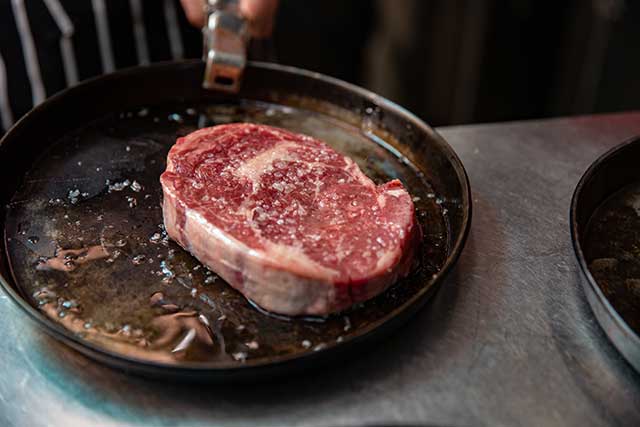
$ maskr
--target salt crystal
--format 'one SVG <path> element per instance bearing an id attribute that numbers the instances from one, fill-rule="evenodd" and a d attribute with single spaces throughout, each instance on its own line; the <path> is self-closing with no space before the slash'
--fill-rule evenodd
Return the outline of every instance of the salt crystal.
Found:
<path id="1" fill-rule="evenodd" d="M 137 205 L 137 201 L 134 197 L 128 196 L 126 196 L 126 199 L 130 208 L 136 207 Z"/>
<path id="2" fill-rule="evenodd" d="M 137 255 L 132 258 L 132 263 L 135 265 L 140 265 L 145 259 L 146 258 L 145 255 Z"/>
<path id="3" fill-rule="evenodd" d="M 75 190 L 70 190 L 68 193 L 68 197 L 70 201 L 72 204 L 76 204 L 78 202 L 78 198 L 81 194 L 80 190 L 78 189 L 73 189 Z"/>
<path id="4" fill-rule="evenodd" d="M 140 184 L 135 180 L 131 183 L 130 187 L 132 191 L 138 192 L 142 190 L 142 185 Z"/>

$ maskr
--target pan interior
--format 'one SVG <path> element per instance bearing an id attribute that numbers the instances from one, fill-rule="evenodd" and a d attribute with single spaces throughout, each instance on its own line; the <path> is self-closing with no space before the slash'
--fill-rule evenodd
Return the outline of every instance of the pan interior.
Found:
<path id="1" fill-rule="evenodd" d="M 26 299 L 53 320 L 84 339 L 122 356 L 174 365 L 200 363 L 204 367 L 226 367 L 237 364 L 263 363 L 332 346 L 361 334 L 417 294 L 433 284 L 433 278 L 449 255 L 449 233 L 446 210 L 420 170 L 367 136 L 368 126 L 359 127 L 316 112 L 254 101 L 243 101 L 231 104 L 190 104 L 144 107 L 105 116 L 57 140 L 36 162 L 8 207 L 5 237 L 14 280 Z M 177 138 L 207 125 L 244 121 L 275 125 L 319 138 L 355 160 L 377 184 L 398 177 L 412 193 L 424 238 L 414 273 L 378 297 L 341 314 L 323 318 L 286 318 L 263 313 L 167 237 L 162 226 L 160 175 L 164 169 L 166 154 Z"/>
<path id="2" fill-rule="evenodd" d="M 584 241 L 584 252 L 591 273 L 599 286 L 612 305 L 625 321 L 636 333 L 640 333 L 640 180 L 627 185 L 610 196 L 596 209 L 589 221 Z"/>

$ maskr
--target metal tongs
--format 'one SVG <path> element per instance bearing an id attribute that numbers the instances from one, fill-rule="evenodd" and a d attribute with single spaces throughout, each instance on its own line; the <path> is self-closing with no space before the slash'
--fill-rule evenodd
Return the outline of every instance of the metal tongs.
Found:
<path id="1" fill-rule="evenodd" d="M 235 93 L 239 92 L 242 76 L 247 60 L 246 50 L 249 37 L 246 20 L 240 14 L 237 0 L 205 0 L 205 22 L 202 30 L 203 34 L 203 59 L 205 63 L 205 72 L 203 82 L 203 88 L 212 89 Z"/>

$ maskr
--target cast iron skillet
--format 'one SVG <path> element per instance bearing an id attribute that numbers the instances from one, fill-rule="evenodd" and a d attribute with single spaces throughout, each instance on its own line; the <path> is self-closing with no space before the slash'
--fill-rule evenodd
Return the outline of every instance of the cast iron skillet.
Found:
<path id="1" fill-rule="evenodd" d="M 634 202 L 640 199 L 640 139 L 634 138 L 605 153 L 590 166 L 579 182 L 572 199 L 570 214 L 571 234 L 574 248 L 582 273 L 582 282 L 589 302 L 600 324 L 611 341 L 633 367 L 640 372 L 640 339 L 638 332 L 640 325 L 640 231 L 640 202 L 634 207 Z"/>
<path id="2" fill-rule="evenodd" d="M 202 90 L 200 84 L 203 68 L 199 61 L 161 64 L 125 70 L 88 81 L 55 96 L 25 115 L 3 138 L 0 145 L 3 246 L 0 268 L 2 286 L 18 305 L 48 333 L 86 355 L 114 367 L 150 376 L 227 381 L 254 379 L 292 372 L 345 356 L 396 329 L 424 304 L 457 260 L 470 228 L 471 206 L 469 183 L 461 162 L 444 140 L 423 122 L 400 107 L 368 91 L 316 73 L 273 64 L 251 63 L 245 71 L 244 85 L 237 96 Z M 351 157 L 378 183 L 400 177 L 414 197 L 418 218 L 425 235 L 414 273 L 380 296 L 339 315 L 326 318 L 288 319 L 261 312 L 166 237 L 161 226 L 161 192 L 157 176 L 164 170 L 166 153 L 177 137 L 199 127 L 232 121 L 253 121 L 273 124 L 319 137 Z"/>

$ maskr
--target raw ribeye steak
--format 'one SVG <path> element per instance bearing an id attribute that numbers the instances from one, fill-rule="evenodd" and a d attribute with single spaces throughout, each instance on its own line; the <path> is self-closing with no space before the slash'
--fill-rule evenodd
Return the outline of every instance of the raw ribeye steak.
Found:
<path id="1" fill-rule="evenodd" d="M 339 311 L 379 294 L 398 279 L 408 274 L 421 233 L 415 218 L 413 200 L 398 179 L 376 186 L 351 159 L 340 154 L 319 140 L 270 126 L 250 124 L 229 124 L 198 130 L 178 140 L 168 153 L 167 168 L 160 178 L 164 194 L 163 210 L 165 226 L 169 236 L 244 295 L 266 310 L 289 315 L 322 315 Z"/>

